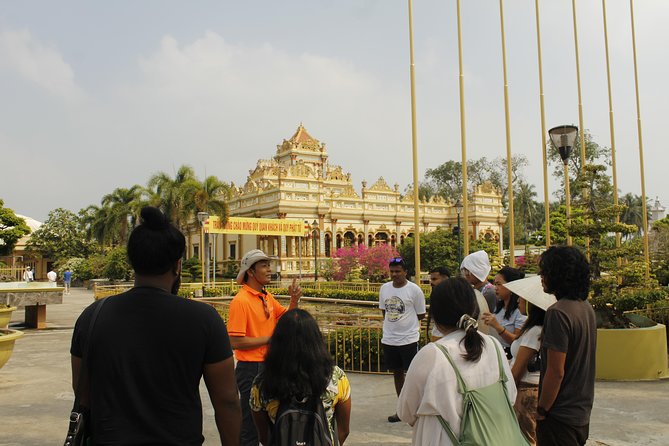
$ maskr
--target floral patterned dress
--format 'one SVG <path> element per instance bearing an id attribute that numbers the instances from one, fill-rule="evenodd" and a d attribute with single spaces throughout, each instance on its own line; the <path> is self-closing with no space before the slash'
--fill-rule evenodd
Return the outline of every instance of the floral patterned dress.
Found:
<path id="1" fill-rule="evenodd" d="M 332 376 L 328 385 L 325 391 L 321 396 L 327 418 L 330 434 L 334 444 L 335 434 L 333 430 L 334 422 L 334 413 L 336 405 L 340 402 L 347 401 L 350 397 L 350 384 L 344 371 L 338 367 L 334 365 Z M 279 399 L 268 399 L 262 394 L 261 390 L 263 379 L 263 373 L 260 373 L 255 379 L 252 386 L 249 403 L 252 410 L 256 412 L 263 411 L 267 412 L 273 424 L 279 407 Z"/>

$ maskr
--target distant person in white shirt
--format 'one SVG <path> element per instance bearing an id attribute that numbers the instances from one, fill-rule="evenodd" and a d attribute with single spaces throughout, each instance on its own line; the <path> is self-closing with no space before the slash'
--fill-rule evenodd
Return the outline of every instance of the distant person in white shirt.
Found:
<path id="1" fill-rule="evenodd" d="M 47 277 L 50 284 L 51 283 L 55 284 L 57 280 L 57 273 L 52 269 L 47 273 Z"/>
<path id="2" fill-rule="evenodd" d="M 23 280 L 26 282 L 32 282 L 34 279 L 34 274 L 30 266 L 27 266 L 23 274 Z"/>
<path id="3" fill-rule="evenodd" d="M 380 286 L 379 307 L 382 311 L 384 316 L 382 343 L 386 367 L 393 372 L 395 387 L 398 397 L 402 389 L 406 372 L 413 358 L 418 353 L 420 333 L 420 322 L 425 316 L 426 311 L 425 296 L 419 286 L 407 280 L 407 271 L 405 263 L 401 257 L 394 257 L 389 264 L 390 274 L 392 281 Z M 399 422 L 400 420 L 396 413 L 388 417 L 388 422 Z"/>

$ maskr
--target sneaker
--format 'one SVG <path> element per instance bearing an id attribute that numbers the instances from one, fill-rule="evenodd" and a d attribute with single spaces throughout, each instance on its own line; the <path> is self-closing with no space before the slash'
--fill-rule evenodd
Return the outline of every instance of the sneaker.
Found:
<path id="1" fill-rule="evenodd" d="M 401 421 L 397 414 L 394 414 L 388 417 L 388 422 L 393 423 L 399 422 Z"/>

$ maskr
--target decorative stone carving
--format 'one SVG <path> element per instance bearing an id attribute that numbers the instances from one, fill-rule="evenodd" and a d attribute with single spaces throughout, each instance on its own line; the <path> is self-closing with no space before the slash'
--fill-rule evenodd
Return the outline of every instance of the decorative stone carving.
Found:
<path id="1" fill-rule="evenodd" d="M 369 189 L 369 191 L 388 192 L 393 192 L 386 182 L 383 177 L 379 177 L 379 178 Z"/>

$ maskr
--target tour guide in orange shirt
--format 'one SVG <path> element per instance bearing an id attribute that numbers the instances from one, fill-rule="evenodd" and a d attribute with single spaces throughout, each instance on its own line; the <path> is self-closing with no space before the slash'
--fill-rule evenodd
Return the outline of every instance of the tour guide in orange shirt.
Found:
<path id="1" fill-rule="evenodd" d="M 258 445 L 257 431 L 253 422 L 249 404 L 250 392 L 254 378 L 261 371 L 268 344 L 278 320 L 287 310 L 263 287 L 271 282 L 271 268 L 268 256 L 260 250 L 255 249 L 246 253 L 242 259 L 236 282 L 243 285 L 230 304 L 227 328 L 237 361 L 235 373 L 240 395 L 243 419 L 240 445 Z M 288 289 L 290 296 L 290 309 L 297 308 L 302 292 L 295 278 Z"/>

